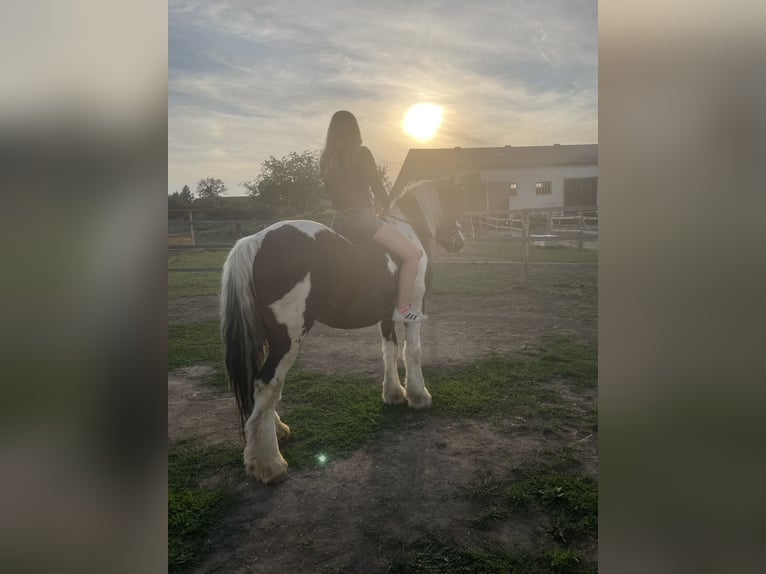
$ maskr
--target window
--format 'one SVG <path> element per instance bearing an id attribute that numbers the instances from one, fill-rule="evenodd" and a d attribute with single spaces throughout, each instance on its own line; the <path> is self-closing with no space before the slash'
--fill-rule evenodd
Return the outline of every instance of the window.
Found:
<path id="1" fill-rule="evenodd" d="M 552 193 L 551 188 L 551 181 L 546 181 L 544 182 L 536 182 L 536 195 L 549 195 Z"/>
<path id="2" fill-rule="evenodd" d="M 509 186 L 509 192 L 510 196 L 517 196 L 517 184 L 515 183 L 510 183 Z"/>

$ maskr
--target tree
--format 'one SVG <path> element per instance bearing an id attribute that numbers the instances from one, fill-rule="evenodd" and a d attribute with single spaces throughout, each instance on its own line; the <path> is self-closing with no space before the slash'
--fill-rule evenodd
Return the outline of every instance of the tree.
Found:
<path id="1" fill-rule="evenodd" d="M 192 206 L 194 199 L 194 195 L 189 188 L 188 185 L 184 185 L 179 197 L 182 202 L 187 205 Z"/>
<path id="2" fill-rule="evenodd" d="M 194 196 L 187 185 L 185 185 L 180 193 L 178 191 L 168 195 L 168 209 L 181 209 L 191 207 L 194 201 Z"/>
<path id="3" fill-rule="evenodd" d="M 176 191 L 172 194 L 168 195 L 168 210 L 175 209 L 180 209 L 184 207 L 183 203 L 180 197 L 180 193 Z"/>
<path id="4" fill-rule="evenodd" d="M 301 153 L 293 152 L 279 159 L 272 156 L 262 164 L 260 174 L 255 180 L 241 183 L 242 187 L 265 208 L 273 209 L 281 215 L 291 215 L 315 211 L 321 208 L 323 201 L 326 197 L 319 173 L 319 158 L 317 152 L 305 151 Z"/>
<path id="5" fill-rule="evenodd" d="M 384 187 L 389 194 L 390 194 L 393 185 L 390 180 L 388 174 L 388 164 L 377 164 L 377 171 L 378 175 L 381 180 Z"/>
<path id="6" fill-rule="evenodd" d="M 199 198 L 215 198 L 220 196 L 227 189 L 223 181 L 217 178 L 207 177 L 199 181 L 197 185 L 196 191 Z"/>

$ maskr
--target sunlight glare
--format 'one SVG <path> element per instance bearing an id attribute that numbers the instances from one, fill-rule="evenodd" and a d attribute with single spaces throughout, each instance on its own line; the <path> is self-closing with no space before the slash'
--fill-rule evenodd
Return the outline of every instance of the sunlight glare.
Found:
<path id="1" fill-rule="evenodd" d="M 403 129 L 410 135 L 415 138 L 422 141 L 432 138 L 441 123 L 443 107 L 428 103 L 419 103 L 412 106 L 406 111 L 402 124 Z"/>

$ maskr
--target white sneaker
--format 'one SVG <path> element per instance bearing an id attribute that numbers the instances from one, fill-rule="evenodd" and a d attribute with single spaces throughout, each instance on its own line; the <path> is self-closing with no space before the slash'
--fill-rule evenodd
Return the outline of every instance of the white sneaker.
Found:
<path id="1" fill-rule="evenodd" d="M 393 313 L 392 320 L 396 322 L 412 323 L 415 322 L 423 322 L 427 320 L 428 316 L 412 309 L 410 306 L 404 313 L 401 313 L 398 308 L 395 308 Z"/>

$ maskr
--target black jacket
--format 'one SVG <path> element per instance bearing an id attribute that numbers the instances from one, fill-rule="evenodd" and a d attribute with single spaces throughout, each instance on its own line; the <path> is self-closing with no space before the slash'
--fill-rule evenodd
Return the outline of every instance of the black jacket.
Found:
<path id="1" fill-rule="evenodd" d="M 367 207 L 374 208 L 373 197 L 384 207 L 389 207 L 389 197 L 378 175 L 375 161 L 371 152 L 366 146 L 362 146 L 357 164 L 346 167 L 333 166 L 324 176 L 324 184 L 335 209 L 342 210 L 352 208 Z"/>

